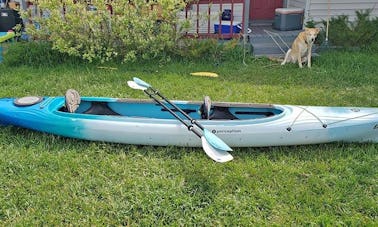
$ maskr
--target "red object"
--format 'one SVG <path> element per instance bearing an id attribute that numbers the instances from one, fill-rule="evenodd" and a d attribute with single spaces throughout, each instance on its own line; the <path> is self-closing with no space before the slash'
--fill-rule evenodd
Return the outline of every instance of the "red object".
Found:
<path id="1" fill-rule="evenodd" d="M 251 0 L 250 5 L 250 19 L 255 20 L 269 20 L 274 19 L 275 13 L 275 9 L 278 8 L 282 8 L 283 6 L 283 0 Z"/>
<path id="2" fill-rule="evenodd" d="M 108 11 L 109 11 L 112 16 L 113 14 L 113 8 L 111 4 L 106 4 L 106 7 Z"/>

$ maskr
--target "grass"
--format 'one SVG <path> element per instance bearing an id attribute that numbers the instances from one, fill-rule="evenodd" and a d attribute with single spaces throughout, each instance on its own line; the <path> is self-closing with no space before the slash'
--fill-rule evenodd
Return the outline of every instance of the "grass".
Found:
<path id="1" fill-rule="evenodd" d="M 347 144 L 341 143 L 305 146 L 257 148 L 236 148 L 233 153 L 235 160 L 225 164 L 214 163 L 198 148 L 136 146 L 85 141 L 59 137 L 13 127 L 2 127 L 0 131 L 0 225 L 207 225 L 235 226 L 258 225 L 378 225 L 378 144 Z M 84 96 L 101 96 L 145 98 L 142 92 L 129 89 L 125 82 L 135 75 L 150 83 L 171 99 L 192 100 L 202 100 L 208 94 L 213 100 L 247 102 L 335 106 L 378 106 L 378 78 L 376 73 L 378 53 L 365 52 L 325 52 L 314 60 L 312 69 L 298 69 L 296 65 L 281 66 L 265 59 L 248 59 L 246 67 L 237 60 L 217 64 L 209 63 L 174 62 L 164 65 L 151 63 L 141 64 L 119 65 L 117 70 L 99 69 L 96 65 L 84 64 L 80 65 L 62 64 L 56 66 L 35 68 L 30 66 L 11 67 L 4 64 L 0 65 L 0 97 L 18 97 L 28 95 L 61 95 L 69 88 L 75 88 Z M 213 71 L 219 74 L 219 78 L 192 77 L 188 74 L 194 71 Z"/>

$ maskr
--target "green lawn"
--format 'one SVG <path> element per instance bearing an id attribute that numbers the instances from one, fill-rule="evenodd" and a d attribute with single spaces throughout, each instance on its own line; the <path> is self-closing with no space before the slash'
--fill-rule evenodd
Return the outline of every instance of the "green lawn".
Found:
<path id="1" fill-rule="evenodd" d="M 0 225 L 147 225 L 204 225 L 209 226 L 284 225 L 378 225 L 378 144 L 333 144 L 287 147 L 257 148 L 235 148 L 233 152 L 234 161 L 223 164 L 215 163 L 199 148 L 155 147 L 126 145 L 84 141 L 64 138 L 12 127 L 0 127 Z M 41 68 L 0 66 L 0 97 L 18 97 L 28 95 L 42 95 L 61 96 L 69 87 L 78 90 L 82 96 L 101 96 L 146 98 L 142 92 L 128 88 L 126 81 L 136 76 L 150 83 L 171 99 L 192 100 L 202 100 L 205 95 L 209 95 L 213 101 L 229 101 L 286 104 L 378 107 L 378 53 L 340 51 L 325 53 L 314 59 L 312 69 L 300 69 L 295 65 L 281 66 L 265 59 L 247 59 L 247 67 L 239 61 L 225 62 L 216 65 L 210 62 L 202 63 L 137 64 L 119 65 L 117 70 L 101 69 L 92 64 L 74 66 L 65 64 Z M 192 77 L 188 74 L 194 71 L 211 71 L 219 73 L 219 78 Z"/>

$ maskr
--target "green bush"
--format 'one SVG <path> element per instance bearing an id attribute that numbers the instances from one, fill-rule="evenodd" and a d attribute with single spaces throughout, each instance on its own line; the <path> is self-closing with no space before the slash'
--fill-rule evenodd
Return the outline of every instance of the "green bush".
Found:
<path id="1" fill-rule="evenodd" d="M 160 54 L 161 58 L 159 59 L 146 60 L 140 59 L 139 63 L 144 64 L 154 62 L 157 64 L 165 64 L 173 59 L 177 61 L 197 62 L 195 61 L 218 63 L 225 61 L 237 61 L 242 59 L 243 55 L 243 49 L 238 40 L 232 40 L 220 43 L 215 39 L 193 39 L 187 38 L 182 40 L 180 47 Z M 3 63 L 8 66 L 15 66 L 15 67 L 24 65 L 36 67 L 55 66 L 61 64 L 70 64 L 75 65 L 88 63 L 83 59 L 76 56 L 71 56 L 67 53 L 63 53 L 57 50 L 52 48 L 52 43 L 47 41 L 34 41 L 32 42 L 17 42 L 7 46 Z M 120 64 L 118 60 L 115 59 L 105 64 Z"/>
<path id="2" fill-rule="evenodd" d="M 329 22 L 330 25 L 329 30 L 329 40 L 332 45 L 340 47 L 344 47 L 348 48 L 353 47 L 365 47 L 376 46 L 378 41 L 378 18 L 371 18 L 371 9 L 368 10 L 356 11 L 356 20 L 352 22 L 350 21 L 348 16 L 342 15 L 336 17 L 332 17 Z M 323 30 L 319 38 L 320 40 L 324 40 L 325 34 Z M 325 28 L 327 24 L 326 21 L 321 21 Z"/>
<path id="3" fill-rule="evenodd" d="M 186 6 L 187 0 L 160 0 L 154 1 L 136 0 L 131 2 L 128 0 L 112 1 L 112 15 L 107 8 L 107 0 L 92 1 L 93 5 L 80 1 L 43 0 L 39 0 L 37 4 L 43 16 L 31 18 L 33 23 L 27 25 L 26 31 L 32 40 L 41 40 L 51 42 L 53 49 L 71 56 L 76 56 L 91 62 L 103 62 L 113 61 L 130 62 L 156 59 L 161 62 L 167 62 L 174 58 L 189 60 L 205 59 L 218 62 L 231 57 L 240 57 L 240 48 L 234 48 L 239 40 L 219 44 L 218 39 L 208 39 L 204 40 L 185 37 L 185 31 L 193 25 L 190 19 L 186 20 L 178 18 L 178 12 Z M 28 15 L 24 11 L 24 16 Z"/>
<path id="4" fill-rule="evenodd" d="M 87 5 L 84 1 L 38 0 L 38 6 L 42 12 L 43 17 L 36 17 L 32 18 L 33 24 L 27 25 L 26 31 L 33 39 L 48 40 L 52 42 L 53 48 L 73 56 L 78 56 L 89 61 L 94 61 L 98 60 L 103 62 L 118 58 L 124 61 L 134 61 L 137 59 L 152 59 L 157 57 L 166 50 L 173 49 L 180 38 L 182 33 L 177 29 L 179 22 L 177 16 L 178 11 L 185 7 L 185 1 L 181 0 L 163 0 L 146 2 L 145 0 L 135 0 L 131 2 L 127 0 L 112 1 L 113 15 L 109 12 L 106 0 L 92 0 L 93 5 Z M 180 28 L 185 29 L 184 24 Z"/>

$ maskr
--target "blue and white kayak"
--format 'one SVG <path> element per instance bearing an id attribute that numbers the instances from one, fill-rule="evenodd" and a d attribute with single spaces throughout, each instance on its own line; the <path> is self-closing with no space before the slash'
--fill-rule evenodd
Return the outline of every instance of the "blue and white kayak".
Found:
<path id="1" fill-rule="evenodd" d="M 65 109 L 65 97 L 25 97 L 21 98 L 0 98 L 0 124 L 5 125 L 11 125 L 67 137 L 89 140 L 144 145 L 169 146 L 182 146 L 197 147 L 201 146 L 201 141 L 182 124 L 160 105 L 150 100 L 125 99 L 98 97 L 82 97 L 78 109 L 72 114 Z M 209 107 L 210 111 L 207 117 L 203 116 L 203 102 L 177 101 L 171 101 L 196 120 L 206 129 L 216 135 L 231 147 L 255 147 L 328 143 L 337 141 L 352 142 L 378 142 L 378 108 L 301 106 L 239 103 L 215 102 Z M 176 111 L 177 115 L 183 117 L 181 113 Z"/>

